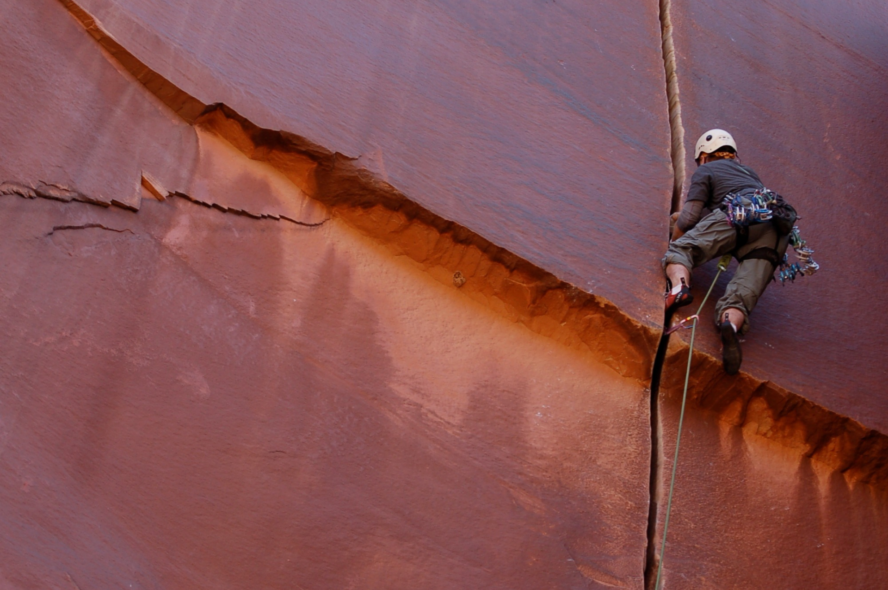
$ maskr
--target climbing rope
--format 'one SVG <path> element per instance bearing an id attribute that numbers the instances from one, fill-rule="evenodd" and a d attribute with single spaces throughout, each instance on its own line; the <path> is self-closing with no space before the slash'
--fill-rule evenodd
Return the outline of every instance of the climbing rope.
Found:
<path id="1" fill-rule="evenodd" d="M 689 381 L 696 328 L 700 314 L 714 287 L 721 273 L 726 271 L 732 257 L 729 253 L 719 260 L 717 272 L 696 314 L 682 320 L 674 327 L 669 329 L 668 334 L 677 329 L 688 328 L 687 323 L 692 322 L 690 327 L 691 333 L 687 366 L 675 448 L 669 492 L 659 561 L 657 569 L 657 575 L 654 590 L 659 590 L 666 545 L 666 539 L 670 518 L 678 459 Z"/>

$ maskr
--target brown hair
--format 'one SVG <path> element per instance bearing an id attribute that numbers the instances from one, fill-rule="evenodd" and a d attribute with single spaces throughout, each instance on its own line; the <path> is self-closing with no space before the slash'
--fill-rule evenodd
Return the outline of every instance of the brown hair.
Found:
<path id="1" fill-rule="evenodd" d="M 736 159 L 736 153 L 732 150 L 721 150 L 708 154 L 710 160 L 723 159 Z"/>

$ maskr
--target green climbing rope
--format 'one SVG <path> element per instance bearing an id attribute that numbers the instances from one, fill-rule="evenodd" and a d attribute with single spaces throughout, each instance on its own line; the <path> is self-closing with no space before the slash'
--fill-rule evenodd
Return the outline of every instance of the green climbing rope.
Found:
<path id="1" fill-rule="evenodd" d="M 700 314 L 714 287 L 721 273 L 726 270 L 731 260 L 731 254 L 722 257 L 718 264 L 718 270 L 696 314 L 686 319 L 692 319 L 691 333 L 687 366 L 682 399 L 670 485 L 659 561 L 655 586 L 655 590 L 659 590 L 666 545 L 666 538 L 669 524 L 678 460 L 679 450 L 686 404 L 696 328 Z"/>

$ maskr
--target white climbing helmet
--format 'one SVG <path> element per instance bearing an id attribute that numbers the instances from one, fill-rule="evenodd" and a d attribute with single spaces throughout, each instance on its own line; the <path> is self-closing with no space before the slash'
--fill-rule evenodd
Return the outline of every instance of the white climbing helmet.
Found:
<path id="1" fill-rule="evenodd" d="M 736 153 L 737 147 L 732 135 L 726 131 L 719 129 L 712 129 L 703 134 L 697 141 L 695 151 L 695 160 L 699 159 L 701 153 L 712 153 L 724 146 L 730 146 Z"/>

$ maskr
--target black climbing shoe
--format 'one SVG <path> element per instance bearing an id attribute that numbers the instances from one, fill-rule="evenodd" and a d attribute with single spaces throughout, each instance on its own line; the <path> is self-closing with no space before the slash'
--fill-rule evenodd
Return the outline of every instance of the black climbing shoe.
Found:
<path id="1" fill-rule="evenodd" d="M 733 376 L 739 372 L 742 360 L 742 353 L 739 340 L 738 335 L 730 321 L 726 319 L 719 326 L 719 330 L 723 346 L 723 366 L 726 373 Z"/>
<path id="2" fill-rule="evenodd" d="M 682 283 L 680 291 L 676 293 L 672 293 L 670 282 L 665 298 L 665 306 L 666 314 L 669 315 L 673 314 L 678 308 L 691 304 L 693 301 L 693 296 L 690 291 L 689 287 L 685 284 L 684 279 L 681 279 Z"/>

